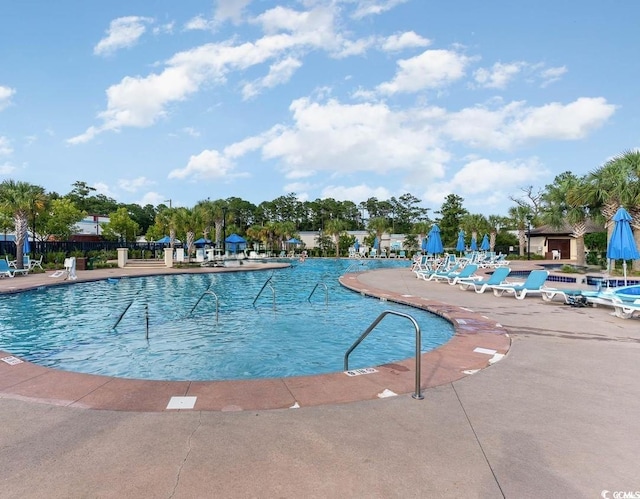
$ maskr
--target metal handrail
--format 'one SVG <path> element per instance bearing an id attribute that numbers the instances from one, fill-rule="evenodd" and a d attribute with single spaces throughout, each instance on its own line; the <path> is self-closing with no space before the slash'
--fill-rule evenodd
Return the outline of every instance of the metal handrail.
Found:
<path id="1" fill-rule="evenodd" d="M 363 261 L 359 261 L 361 262 L 351 264 L 345 271 L 344 273 L 349 273 L 355 270 L 357 270 L 358 267 L 365 267 L 367 264 L 367 262 Z"/>
<path id="2" fill-rule="evenodd" d="M 421 400 L 424 398 L 421 392 L 420 382 L 421 376 L 421 332 L 418 324 L 413 317 L 407 314 L 391 310 L 386 310 L 379 315 L 376 319 L 346 352 L 344 356 L 344 371 L 348 371 L 348 358 L 350 354 L 369 334 L 382 320 L 385 317 L 390 314 L 406 318 L 412 322 L 415 328 L 416 334 L 415 359 L 415 369 L 416 373 L 415 380 L 415 390 L 412 398 Z"/>
<path id="3" fill-rule="evenodd" d="M 198 305 L 205 295 L 210 294 L 208 295 L 213 295 L 215 299 L 216 313 L 216 323 L 218 322 L 219 314 L 219 299 L 217 295 L 214 291 L 208 289 L 206 290 L 205 290 L 197 301 L 194 305 L 189 314 L 189 315 L 193 314 L 194 311 Z"/>
<path id="4" fill-rule="evenodd" d="M 326 284 L 322 282 L 318 282 L 313 289 L 308 298 L 308 301 L 311 302 L 311 298 L 314 293 L 319 286 L 323 286 L 325 290 L 325 305 L 328 305 L 328 288 Z"/>
<path id="5" fill-rule="evenodd" d="M 271 284 L 270 283 L 271 280 L 273 276 L 270 276 L 264 284 L 260 291 L 257 295 L 252 304 L 255 308 L 255 304 L 258 299 L 264 290 L 267 286 L 271 289 L 272 293 L 273 303 L 273 308 L 275 311 L 276 307 L 275 294 L 275 290 Z"/>
<path id="6" fill-rule="evenodd" d="M 119 317 L 112 329 L 115 329 L 131 306 L 135 300 L 135 298 L 130 301 L 130 302 L 126 307 L 122 313 Z"/>

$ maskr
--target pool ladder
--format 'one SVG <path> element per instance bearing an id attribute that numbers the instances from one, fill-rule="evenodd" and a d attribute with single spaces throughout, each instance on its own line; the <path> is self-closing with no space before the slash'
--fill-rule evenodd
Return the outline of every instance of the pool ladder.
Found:
<path id="1" fill-rule="evenodd" d="M 148 341 L 149 335 L 149 318 L 148 303 L 145 303 L 144 307 L 145 309 L 145 337 Z M 121 314 L 112 328 L 114 331 L 123 318 L 134 302 L 135 298 L 130 301 L 130 302 L 125 308 Z"/>
<path id="2" fill-rule="evenodd" d="M 388 314 L 406 318 L 413 323 L 415 330 L 415 390 L 412 396 L 415 399 L 421 400 L 424 398 L 421 392 L 420 382 L 421 378 L 421 332 L 418 324 L 413 317 L 407 314 L 391 310 L 386 310 L 379 315 L 374 321 L 347 351 L 344 356 L 344 371 L 349 371 L 348 360 L 350 354 L 373 330 Z"/>
<path id="3" fill-rule="evenodd" d="M 361 261 L 359 261 L 361 262 L 353 263 L 346 269 L 344 273 L 348 273 L 367 270 L 366 269 L 367 262 Z"/>
<path id="4" fill-rule="evenodd" d="M 308 298 L 308 302 L 310 303 L 311 302 L 311 298 L 314 293 L 318 287 L 324 287 L 325 293 L 325 305 L 329 306 L 328 305 L 328 289 L 327 285 L 323 282 L 318 282 L 313 289 Z"/>
<path id="5" fill-rule="evenodd" d="M 205 290 L 197 301 L 194 305 L 189 314 L 189 315 L 193 314 L 194 311 L 206 294 L 207 295 L 212 295 L 215 299 L 216 323 L 218 323 L 219 313 L 219 300 L 217 294 L 213 291 L 209 289 Z"/>
<path id="6" fill-rule="evenodd" d="M 273 308 L 275 311 L 276 307 L 275 294 L 275 290 L 271 284 L 270 285 L 271 278 L 272 280 L 273 275 L 268 278 L 255 298 L 252 304 L 255 308 L 255 304 L 258 299 L 261 295 L 264 290 L 268 287 L 270 288 L 272 292 Z"/>

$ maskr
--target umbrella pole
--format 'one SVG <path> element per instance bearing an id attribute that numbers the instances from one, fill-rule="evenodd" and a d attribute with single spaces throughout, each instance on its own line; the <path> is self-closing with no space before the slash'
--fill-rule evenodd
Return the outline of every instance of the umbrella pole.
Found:
<path id="1" fill-rule="evenodd" d="M 627 267 L 626 260 L 623 259 L 623 269 L 624 281 L 624 285 L 627 286 Z"/>

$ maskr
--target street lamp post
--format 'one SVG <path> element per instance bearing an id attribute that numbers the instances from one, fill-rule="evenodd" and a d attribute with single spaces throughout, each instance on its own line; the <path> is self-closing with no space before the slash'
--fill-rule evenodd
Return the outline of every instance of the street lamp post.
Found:
<path id="1" fill-rule="evenodd" d="M 531 255 L 530 251 L 531 245 L 531 224 L 532 220 L 531 216 L 528 216 L 527 219 L 527 260 L 531 260 Z"/>
<path id="2" fill-rule="evenodd" d="M 226 256 L 226 219 L 228 207 L 224 207 L 222 208 L 223 216 L 223 239 L 222 243 L 223 247 L 223 256 Z"/>

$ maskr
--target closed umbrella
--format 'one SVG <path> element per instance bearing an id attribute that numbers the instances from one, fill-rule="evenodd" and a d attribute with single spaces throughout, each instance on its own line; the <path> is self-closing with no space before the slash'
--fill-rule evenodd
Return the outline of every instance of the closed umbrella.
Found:
<path id="1" fill-rule="evenodd" d="M 28 237 L 29 236 L 26 236 L 23 242 L 23 254 L 25 255 L 29 255 L 31 251 L 30 248 L 30 243 Z"/>
<path id="2" fill-rule="evenodd" d="M 421 246 L 421 250 L 426 253 L 427 251 L 428 242 L 428 238 L 426 237 L 425 236 L 422 240 Z"/>
<path id="3" fill-rule="evenodd" d="M 465 234 L 463 230 L 459 230 L 458 238 L 456 246 L 456 251 L 460 252 L 460 253 L 464 252 L 466 248 L 465 241 Z"/>
<path id="4" fill-rule="evenodd" d="M 489 238 L 488 234 L 485 234 L 482 240 L 480 248 L 483 251 L 487 251 L 490 249 Z"/>
<path id="5" fill-rule="evenodd" d="M 439 254 L 443 252 L 443 246 L 440 233 L 440 230 L 437 224 L 434 224 L 429 234 L 427 245 L 427 253 L 435 254 Z"/>
<path id="6" fill-rule="evenodd" d="M 631 217 L 627 211 L 621 207 L 616 213 L 613 218 L 615 225 L 612 235 L 608 243 L 607 250 L 607 258 L 615 260 L 618 259 L 623 259 L 623 264 L 624 284 L 627 285 L 627 270 L 626 261 L 640 259 L 640 254 L 635 243 L 632 230 L 630 225 Z"/>
<path id="7" fill-rule="evenodd" d="M 354 248 L 356 252 L 358 252 L 360 247 L 360 244 L 358 239 L 356 238 L 354 245 Z"/>
<path id="8" fill-rule="evenodd" d="M 470 245 L 470 249 L 473 251 L 477 251 L 478 249 L 477 241 L 475 236 L 472 236 L 471 242 Z"/>

